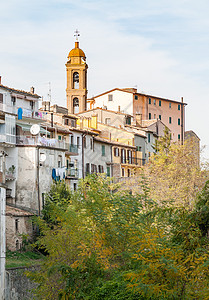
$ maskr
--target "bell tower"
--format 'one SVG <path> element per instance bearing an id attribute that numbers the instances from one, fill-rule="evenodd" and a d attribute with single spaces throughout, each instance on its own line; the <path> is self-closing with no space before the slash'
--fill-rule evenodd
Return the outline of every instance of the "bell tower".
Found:
<path id="1" fill-rule="evenodd" d="M 86 63 L 86 59 L 85 54 L 79 47 L 79 43 L 78 38 L 80 35 L 77 29 L 74 35 L 76 38 L 75 44 L 75 48 L 70 51 L 68 56 L 68 60 L 66 64 L 67 78 L 67 86 L 66 90 L 67 102 L 68 113 L 75 114 L 87 110 L 87 72 L 88 66 Z"/>

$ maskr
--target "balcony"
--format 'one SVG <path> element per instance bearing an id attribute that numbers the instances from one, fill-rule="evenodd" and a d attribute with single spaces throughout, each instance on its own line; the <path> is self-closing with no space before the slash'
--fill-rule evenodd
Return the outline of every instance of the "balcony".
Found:
<path id="1" fill-rule="evenodd" d="M 42 146 L 54 148 L 58 148 L 68 150 L 69 146 L 65 141 L 60 141 L 56 139 L 52 138 L 39 137 L 29 136 L 30 135 L 25 136 L 21 135 L 23 136 L 16 136 L 16 144 L 19 145 L 29 145 Z"/>
<path id="2" fill-rule="evenodd" d="M 121 164 L 135 165 L 140 166 L 144 166 L 146 162 L 146 159 L 137 158 L 133 157 L 135 158 L 132 157 L 128 158 L 121 157 Z"/>
<path id="3" fill-rule="evenodd" d="M 42 112 L 41 112 L 34 110 L 30 109 L 22 108 L 22 117 L 40 119 L 44 119 L 43 116 Z M 6 104 L 2 103 L 0 103 L 0 111 L 2 111 L 6 113 L 16 114 L 17 116 L 18 112 L 18 108 L 15 106 L 10 106 Z"/>
<path id="4" fill-rule="evenodd" d="M 76 168 L 70 168 L 66 169 L 66 177 L 69 178 L 69 177 L 73 179 L 77 179 L 79 176 L 79 170 Z"/>
<path id="5" fill-rule="evenodd" d="M 13 166 L 11 167 L 7 170 L 6 171 L 6 175 L 5 178 L 6 176 L 6 181 L 15 180 L 16 178 L 16 174 L 15 167 Z"/>
<path id="6" fill-rule="evenodd" d="M 73 144 L 70 144 L 69 147 L 69 152 L 76 154 L 78 154 L 78 146 Z"/>

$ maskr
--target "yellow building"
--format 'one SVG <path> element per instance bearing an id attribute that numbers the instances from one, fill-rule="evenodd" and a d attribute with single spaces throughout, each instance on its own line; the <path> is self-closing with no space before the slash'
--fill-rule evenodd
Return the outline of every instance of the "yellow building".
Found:
<path id="1" fill-rule="evenodd" d="M 67 86 L 66 91 L 68 112 L 75 114 L 86 110 L 87 102 L 87 72 L 88 66 L 86 60 L 85 53 L 79 47 L 79 43 L 76 37 L 75 47 L 70 51 L 68 56 L 68 60 L 66 64 L 67 78 Z"/>

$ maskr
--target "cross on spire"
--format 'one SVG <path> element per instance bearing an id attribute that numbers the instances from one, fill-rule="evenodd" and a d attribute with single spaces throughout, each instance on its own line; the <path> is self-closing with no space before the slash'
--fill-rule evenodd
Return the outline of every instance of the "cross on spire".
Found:
<path id="1" fill-rule="evenodd" d="M 76 41 L 78 41 L 78 37 L 80 36 L 80 33 L 77 28 L 74 33 L 74 37 L 76 38 Z"/>

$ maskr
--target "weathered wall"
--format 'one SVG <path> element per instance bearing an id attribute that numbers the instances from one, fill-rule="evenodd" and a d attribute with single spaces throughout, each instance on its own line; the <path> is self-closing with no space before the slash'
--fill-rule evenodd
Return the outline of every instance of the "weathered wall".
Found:
<path id="1" fill-rule="evenodd" d="M 26 277 L 25 272 L 31 270 L 29 271 L 36 270 L 36 268 L 34 267 L 28 268 L 24 267 L 21 267 L 17 268 L 10 268 L 6 270 L 6 295 L 5 300 L 21 300 L 36 299 L 33 295 L 33 289 L 36 288 L 37 284 L 33 282 L 28 278 Z"/>
<path id="2" fill-rule="evenodd" d="M 60 156 L 62 161 L 60 165 L 65 166 L 65 154 L 64 150 L 52 149 L 41 147 L 38 151 L 37 147 L 23 147 L 18 147 L 18 178 L 16 188 L 16 205 L 20 207 L 26 207 L 31 209 L 32 211 L 37 212 L 39 207 L 38 202 L 38 181 L 39 181 L 39 186 L 40 204 L 40 208 L 42 208 L 42 194 L 47 193 L 50 189 L 52 182 L 52 168 L 58 168 L 58 161 Z M 43 162 L 39 162 L 39 179 L 38 180 L 37 165 L 38 167 L 37 158 L 38 152 L 39 150 L 39 160 L 41 155 L 45 154 L 47 159 Z"/>

